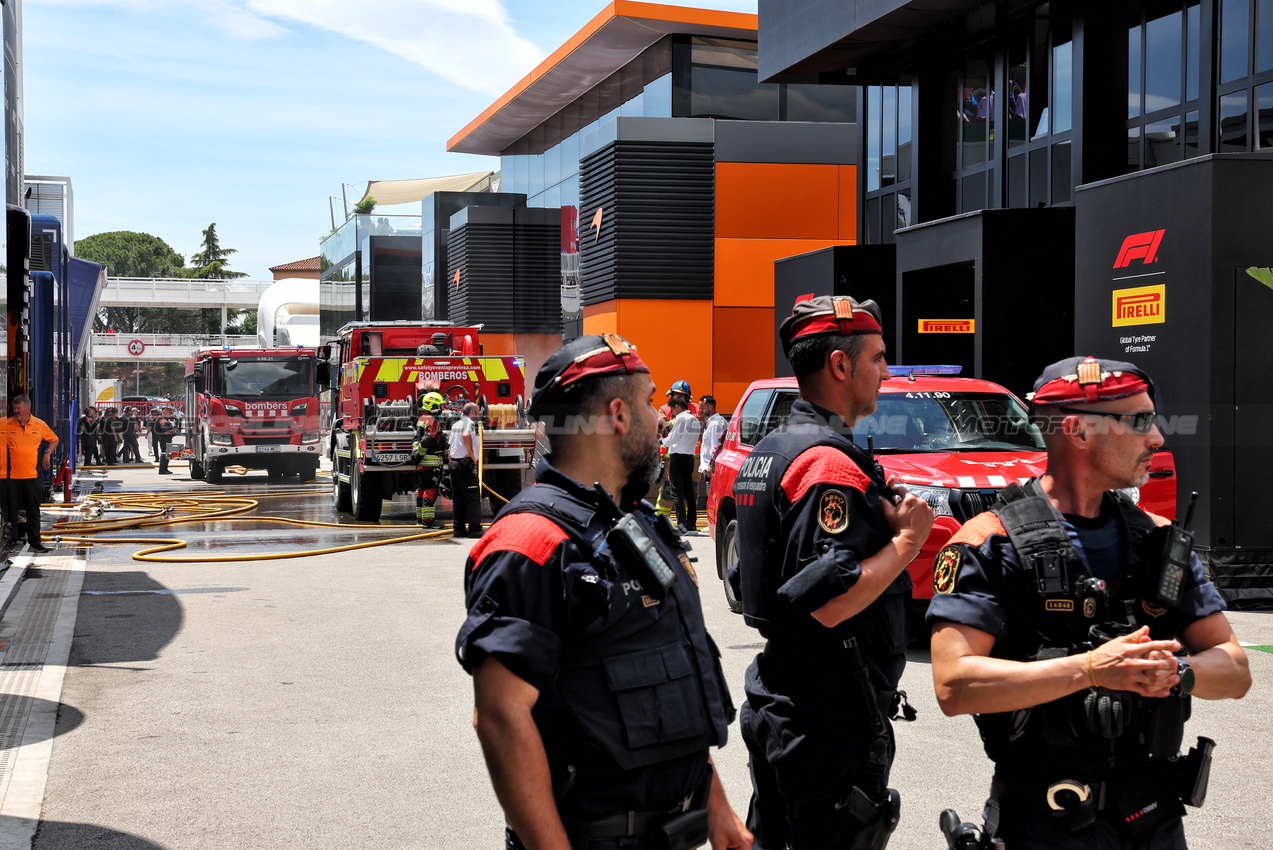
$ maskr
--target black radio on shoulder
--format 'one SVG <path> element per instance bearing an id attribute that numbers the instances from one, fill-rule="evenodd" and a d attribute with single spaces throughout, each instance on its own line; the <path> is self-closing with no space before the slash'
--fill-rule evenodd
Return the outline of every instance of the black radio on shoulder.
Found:
<path id="1" fill-rule="evenodd" d="M 593 485 L 601 504 L 612 517 L 619 517 L 605 535 L 606 542 L 619 566 L 640 582 L 644 591 L 650 596 L 661 601 L 677 578 L 674 559 L 657 540 L 658 531 L 652 523 L 637 513 L 623 513 L 599 483 Z"/>
<path id="2" fill-rule="evenodd" d="M 1190 557 L 1193 547 L 1194 535 L 1190 529 L 1193 514 L 1198 496 L 1198 492 L 1192 492 L 1188 509 L 1183 524 L 1173 523 L 1158 530 L 1164 537 L 1160 569 L 1147 589 L 1146 598 L 1149 603 L 1173 609 L 1179 605 L 1182 596 L 1184 579 L 1190 568 Z"/>

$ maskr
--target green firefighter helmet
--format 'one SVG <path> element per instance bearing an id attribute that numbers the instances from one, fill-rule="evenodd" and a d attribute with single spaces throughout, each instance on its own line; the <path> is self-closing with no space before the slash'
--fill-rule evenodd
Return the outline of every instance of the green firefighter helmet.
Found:
<path id="1" fill-rule="evenodd" d="M 435 414 L 441 409 L 445 402 L 444 398 L 438 391 L 431 391 L 424 394 L 420 397 L 420 407 L 422 412 L 426 413 Z"/>

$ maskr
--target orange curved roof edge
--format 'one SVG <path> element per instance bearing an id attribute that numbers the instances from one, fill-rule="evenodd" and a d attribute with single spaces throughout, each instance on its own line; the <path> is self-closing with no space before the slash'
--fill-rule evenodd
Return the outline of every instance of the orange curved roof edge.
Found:
<path id="1" fill-rule="evenodd" d="M 490 150 L 478 149 L 472 138 L 504 109 L 525 96 L 530 89 L 568 60 L 571 54 L 598 38 L 607 25 L 619 19 L 657 23 L 658 27 L 652 27 L 650 45 L 666 34 L 676 33 L 755 38 L 758 28 L 758 15 L 752 14 L 686 7 L 643 2 L 636 0 L 614 0 L 514 86 L 448 141 L 446 148 L 450 151 L 492 154 Z M 541 116 L 540 121 L 549 118 L 557 109 L 552 109 Z M 617 71 L 623 65 L 616 65 L 609 72 Z"/>

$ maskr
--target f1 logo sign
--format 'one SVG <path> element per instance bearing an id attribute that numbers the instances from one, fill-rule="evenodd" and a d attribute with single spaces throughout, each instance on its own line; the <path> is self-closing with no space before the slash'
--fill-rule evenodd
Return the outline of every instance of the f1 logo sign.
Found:
<path id="1" fill-rule="evenodd" d="M 1120 269 L 1128 267 L 1133 260 L 1140 259 L 1145 266 L 1156 261 L 1156 253 L 1162 240 L 1165 230 L 1158 230 L 1128 236 L 1124 241 L 1120 250 L 1113 268 Z"/>

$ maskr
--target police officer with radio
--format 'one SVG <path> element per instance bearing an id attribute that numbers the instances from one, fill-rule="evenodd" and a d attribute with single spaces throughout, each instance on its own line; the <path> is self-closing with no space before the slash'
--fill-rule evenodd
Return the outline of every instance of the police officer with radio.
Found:
<path id="1" fill-rule="evenodd" d="M 457 637 L 457 659 L 473 675 L 476 701 L 475 726 L 506 821 L 508 848 L 662 848 L 692 848 L 709 841 L 715 850 L 751 847 L 751 836 L 730 807 L 709 759 L 710 746 L 723 746 L 734 713 L 716 647 L 706 632 L 693 568 L 687 550 L 670 525 L 641 500 L 658 470 L 657 413 L 651 402 L 654 385 L 635 348 L 617 335 L 576 338 L 547 359 L 537 376 L 529 414 L 545 427 L 553 453 L 536 468 L 536 486 L 525 489 L 506 505 L 471 552 L 465 571 L 467 618 Z"/>
<path id="2" fill-rule="evenodd" d="M 1153 381 L 1132 363 L 1074 356 L 1049 366 L 1035 383 L 1031 409 L 1048 448 L 1047 471 L 1040 478 L 1006 488 L 990 511 L 969 520 L 936 557 L 933 599 L 929 610 L 935 688 L 945 714 L 973 714 L 995 769 L 983 840 L 997 838 L 1011 847 L 1184 849 L 1183 805 L 1202 805 L 1214 742 L 1201 737 L 1186 755 L 1180 753 L 1192 695 L 1206 699 L 1241 698 L 1251 684 L 1247 659 L 1223 612 L 1225 605 L 1194 554 L 1188 529 L 1140 509 L 1124 490 L 1145 484 L 1155 448 L 1161 446 Z"/>
<path id="3" fill-rule="evenodd" d="M 872 301 L 822 297 L 798 303 L 780 328 L 781 343 L 802 391 L 786 423 L 759 442 L 739 471 L 733 491 L 738 508 L 738 577 L 745 620 L 768 640 L 748 669 L 740 726 L 749 750 L 754 793 L 748 822 L 759 849 L 885 848 L 899 816 L 900 796 L 887 786 L 894 749 L 890 719 L 913 712 L 896 689 L 904 667 L 911 582 L 905 566 L 917 555 L 934 521 L 929 505 L 886 477 L 868 452 L 852 440 L 852 425 L 875 410 L 882 381 L 889 377 L 878 306 Z"/>

